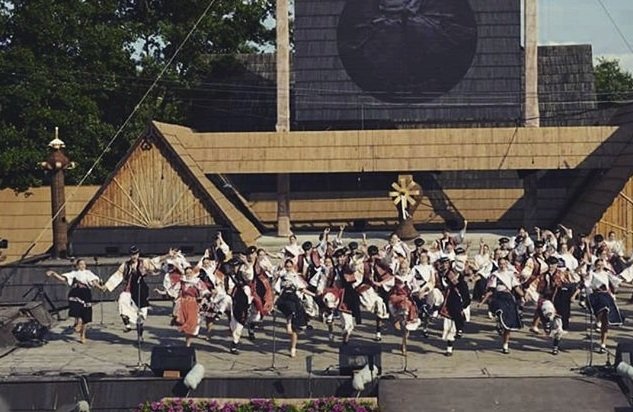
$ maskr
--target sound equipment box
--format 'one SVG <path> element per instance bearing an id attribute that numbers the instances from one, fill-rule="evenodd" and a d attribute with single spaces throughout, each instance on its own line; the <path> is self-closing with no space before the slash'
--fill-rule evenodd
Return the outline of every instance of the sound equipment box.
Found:
<path id="1" fill-rule="evenodd" d="M 51 328 L 54 322 L 53 318 L 44 305 L 43 301 L 35 301 L 24 304 L 20 309 L 20 312 L 29 318 L 35 319 L 42 325 L 49 329 Z"/>
<path id="2" fill-rule="evenodd" d="M 20 311 L 16 308 L 0 308 L 0 354 L 4 354 L 7 351 L 12 350 L 17 343 L 17 340 L 11 331 L 13 330 L 15 321 L 20 318 Z"/>
<path id="3" fill-rule="evenodd" d="M 378 374 L 381 374 L 381 346 L 378 344 L 351 344 L 342 345 L 339 350 L 339 366 L 341 375 L 352 375 L 355 370 L 361 369 L 366 365 L 374 366 L 378 368 Z"/>
<path id="4" fill-rule="evenodd" d="M 152 349 L 150 367 L 155 376 L 168 377 L 182 377 L 186 375 L 196 363 L 196 359 L 195 350 L 190 347 L 184 347 L 180 346 L 176 347 L 168 346 L 156 346 Z"/>
<path id="5" fill-rule="evenodd" d="M 621 361 L 623 361 L 633 366 L 633 340 L 628 342 L 622 342 L 618 343 L 616 350 L 615 363 L 616 368 Z"/>

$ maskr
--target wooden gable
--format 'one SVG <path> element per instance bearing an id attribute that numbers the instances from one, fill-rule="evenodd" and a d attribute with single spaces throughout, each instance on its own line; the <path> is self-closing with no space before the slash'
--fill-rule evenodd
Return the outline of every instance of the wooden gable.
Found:
<path id="1" fill-rule="evenodd" d="M 144 140 L 137 143 L 128 156 L 94 199 L 92 203 L 80 218 L 75 227 L 79 228 L 98 227 L 138 227 L 152 229 L 180 226 L 204 226 L 216 224 L 214 217 L 197 194 L 173 165 L 159 146 Z"/>

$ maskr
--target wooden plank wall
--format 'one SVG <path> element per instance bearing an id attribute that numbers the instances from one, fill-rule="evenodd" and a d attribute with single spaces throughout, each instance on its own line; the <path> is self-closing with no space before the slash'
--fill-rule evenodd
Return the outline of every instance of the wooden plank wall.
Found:
<path id="1" fill-rule="evenodd" d="M 128 160 L 112 178 L 98 198 L 79 223 L 77 227 L 126 227 L 131 226 L 149 228 L 161 228 L 173 226 L 187 226 L 214 225 L 215 220 L 203 203 L 195 194 L 156 146 L 144 147 L 141 143 L 130 156 Z"/>
<path id="2" fill-rule="evenodd" d="M 610 231 L 614 231 L 617 238 L 623 240 L 627 254 L 630 254 L 633 249 L 633 179 L 629 179 L 598 222 L 594 228 L 593 234 L 601 234 L 606 238 Z"/>
<path id="3" fill-rule="evenodd" d="M 9 263 L 18 259 L 26 252 L 32 243 L 37 240 L 36 244 L 31 250 L 28 256 L 32 256 L 44 253 L 52 246 L 52 229 L 50 225 L 52 214 L 51 210 L 50 187 L 29 188 L 25 193 L 17 193 L 10 189 L 0 190 L 0 237 L 9 240 L 9 248 L 2 253 L 8 257 L 2 264 Z M 66 217 L 69 222 L 78 215 L 98 190 L 98 186 L 86 186 L 80 187 L 66 186 Z"/>
<path id="4" fill-rule="evenodd" d="M 562 220 L 565 225 L 576 228 L 582 232 L 590 233 L 615 200 L 622 197 L 621 193 L 633 175 L 633 142 L 631 138 L 633 134 L 633 123 L 630 122 L 633 117 L 633 112 L 629 110 L 628 113 L 622 113 L 622 121 L 629 120 L 619 127 L 613 138 L 615 140 L 623 141 L 622 147 L 605 170 L 595 173 L 592 180 L 585 187 L 583 192 L 569 209 Z M 627 228 L 627 222 L 615 219 L 612 223 Z"/>
<path id="5" fill-rule="evenodd" d="M 422 185 L 423 199 L 414 216 L 417 225 L 439 225 L 460 226 L 463 219 L 467 219 L 473 227 L 515 228 L 523 224 L 524 213 L 523 186 L 516 172 L 491 172 L 483 173 L 469 172 L 457 173 L 446 172 L 432 177 L 422 174 L 415 177 L 416 182 Z M 321 187 L 330 191 L 305 191 L 310 181 L 303 185 L 292 183 L 300 191 L 291 191 L 291 219 L 296 229 L 304 227 L 320 227 L 358 221 L 370 227 L 391 227 L 397 223 L 397 212 L 386 190 L 342 190 L 335 186 L 336 178 L 324 179 Z M 574 173 L 562 172 L 539 173 L 540 187 L 537 192 L 537 225 L 544 228 L 552 227 L 569 198 L 578 178 Z M 276 198 L 266 181 L 260 179 L 257 184 L 250 187 L 244 184 L 248 177 L 241 180 L 236 178 L 236 183 L 245 194 L 253 210 L 265 225 L 273 227 L 276 217 Z M 267 192 L 257 191 L 257 187 L 269 187 Z M 341 176 L 339 180 L 349 182 L 348 176 Z"/>
<path id="6" fill-rule="evenodd" d="M 439 192 L 424 192 L 423 200 L 414 215 L 416 225 L 451 226 L 458 226 L 465 217 L 470 223 L 471 227 L 490 228 L 516 228 L 523 224 L 524 209 L 523 189 L 449 189 Z M 338 193 L 336 198 L 332 192 L 291 192 L 291 220 L 295 229 L 334 226 L 342 223 L 353 225 L 355 221 L 366 221 L 366 226 L 377 228 L 393 227 L 397 222 L 397 211 L 387 193 L 373 192 Z M 568 199 L 569 192 L 556 188 L 543 188 L 538 190 L 537 215 L 536 225 L 544 228 L 553 227 L 557 218 Z M 276 222 L 276 201 L 273 193 L 254 193 L 249 198 L 251 206 L 257 215 L 266 226 L 273 227 Z M 435 197 L 450 200 L 435 202 L 430 200 Z"/>

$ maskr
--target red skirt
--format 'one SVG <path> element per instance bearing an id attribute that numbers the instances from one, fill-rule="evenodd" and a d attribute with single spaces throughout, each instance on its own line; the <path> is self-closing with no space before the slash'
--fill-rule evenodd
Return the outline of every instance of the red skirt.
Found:
<path id="1" fill-rule="evenodd" d="M 196 298 L 189 296 L 185 296 L 180 299 L 176 319 L 176 321 L 179 326 L 177 330 L 191 336 L 197 336 L 199 329 L 199 307 Z"/>

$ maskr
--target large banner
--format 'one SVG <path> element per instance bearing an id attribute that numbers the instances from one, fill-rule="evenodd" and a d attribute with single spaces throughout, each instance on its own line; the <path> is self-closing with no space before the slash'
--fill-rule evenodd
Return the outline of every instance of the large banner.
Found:
<path id="1" fill-rule="evenodd" d="M 520 117 L 522 52 L 520 43 L 521 17 L 519 0 L 297 0 L 295 6 L 295 84 L 296 118 L 298 122 L 320 128 L 374 122 L 385 125 L 431 123 L 467 127 L 473 124 L 515 124 Z"/>

